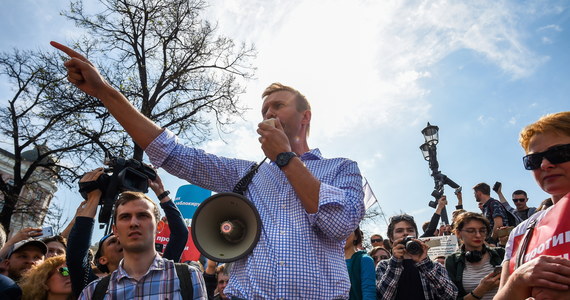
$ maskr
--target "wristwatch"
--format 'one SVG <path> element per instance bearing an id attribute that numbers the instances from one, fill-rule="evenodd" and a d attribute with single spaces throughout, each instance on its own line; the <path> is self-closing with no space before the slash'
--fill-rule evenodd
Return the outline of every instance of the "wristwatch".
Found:
<path id="1" fill-rule="evenodd" d="M 277 155 L 275 163 L 280 168 L 282 168 L 286 166 L 292 158 L 298 156 L 293 152 L 282 152 Z"/>

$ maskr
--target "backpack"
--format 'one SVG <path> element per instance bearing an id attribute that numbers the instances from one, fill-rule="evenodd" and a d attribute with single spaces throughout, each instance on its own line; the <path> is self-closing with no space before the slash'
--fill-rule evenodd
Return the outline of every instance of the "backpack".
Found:
<path id="1" fill-rule="evenodd" d="M 175 270 L 180 282 L 181 295 L 183 300 L 188 300 L 192 299 L 193 293 L 193 288 L 191 282 L 190 273 L 188 269 L 188 265 L 183 263 L 175 263 Z M 92 300 L 103 300 L 109 284 L 111 273 L 101 279 L 96 285 L 95 289 L 92 296 Z"/>
<path id="2" fill-rule="evenodd" d="M 504 207 L 504 206 L 500 201 L 491 198 L 489 201 L 496 201 L 498 202 L 505 213 L 507 217 L 508 226 L 515 226 L 515 227 L 523 221 L 514 211 L 508 209 Z M 490 203 L 489 206 L 489 210 L 492 218 L 493 214 L 493 207 Z"/>

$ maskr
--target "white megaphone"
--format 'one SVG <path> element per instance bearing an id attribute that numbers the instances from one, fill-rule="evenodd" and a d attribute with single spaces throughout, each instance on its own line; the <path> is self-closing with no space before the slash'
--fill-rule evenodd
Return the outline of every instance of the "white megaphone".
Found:
<path id="1" fill-rule="evenodd" d="M 217 262 L 224 263 L 232 262 L 242 258 L 250 254 L 255 247 L 260 237 L 261 229 L 261 220 L 258 211 L 250 201 L 240 194 L 227 192 L 214 195 L 203 201 L 197 209 L 193 217 L 191 225 L 191 232 L 193 241 L 200 253 L 209 259 Z"/>

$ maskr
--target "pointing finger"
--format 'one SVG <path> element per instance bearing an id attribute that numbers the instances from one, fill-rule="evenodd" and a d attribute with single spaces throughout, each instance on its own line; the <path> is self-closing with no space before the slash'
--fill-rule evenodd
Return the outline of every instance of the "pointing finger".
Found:
<path id="1" fill-rule="evenodd" d="M 71 57 L 73 58 L 77 58 L 83 61 L 88 62 L 88 59 L 86 58 L 82 55 L 70 48 L 66 46 L 61 44 L 54 41 L 51 41 L 50 44 L 51 45 L 57 49 L 65 53 Z"/>

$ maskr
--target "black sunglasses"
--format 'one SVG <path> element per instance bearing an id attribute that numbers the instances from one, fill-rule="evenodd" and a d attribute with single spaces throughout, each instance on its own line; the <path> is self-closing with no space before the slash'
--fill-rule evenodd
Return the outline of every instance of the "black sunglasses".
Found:
<path id="1" fill-rule="evenodd" d="M 527 199 L 518 199 L 514 198 L 512 199 L 514 203 L 521 202 L 521 203 L 525 201 Z"/>
<path id="2" fill-rule="evenodd" d="M 383 239 L 371 239 L 371 243 L 379 242 L 383 242 Z"/>
<path id="3" fill-rule="evenodd" d="M 523 164 L 526 170 L 534 170 L 540 168 L 544 157 L 551 163 L 554 164 L 558 164 L 570 161 L 570 144 L 566 144 L 552 147 L 546 151 L 543 152 L 530 154 L 523 157 Z"/>

